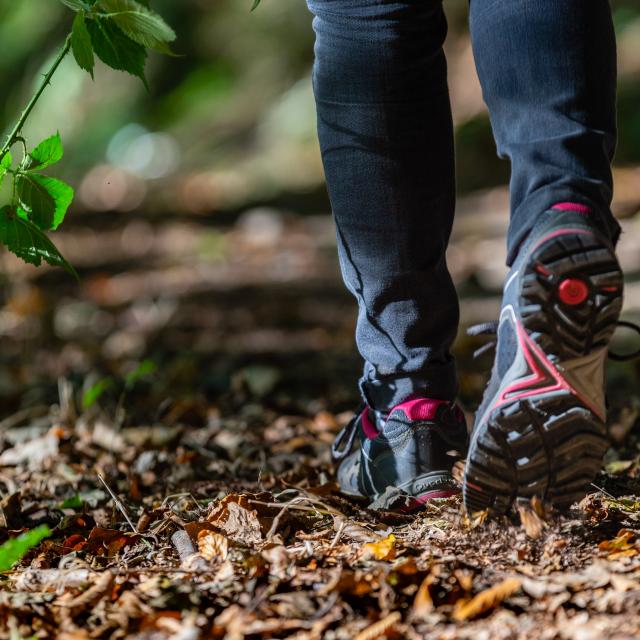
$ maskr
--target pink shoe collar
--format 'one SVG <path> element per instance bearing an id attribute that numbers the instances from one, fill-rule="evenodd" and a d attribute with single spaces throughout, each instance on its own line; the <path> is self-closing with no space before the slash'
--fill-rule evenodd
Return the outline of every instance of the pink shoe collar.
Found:
<path id="1" fill-rule="evenodd" d="M 411 398 L 393 407 L 389 413 L 390 415 L 397 410 L 403 411 L 409 420 L 416 421 L 423 420 L 423 421 L 435 419 L 439 405 L 450 403 L 444 400 L 419 397 L 421 398 Z M 366 407 L 361 414 L 360 418 L 364 435 L 369 439 L 376 439 L 380 433 L 375 424 L 371 419 L 369 414 L 370 408 Z"/>

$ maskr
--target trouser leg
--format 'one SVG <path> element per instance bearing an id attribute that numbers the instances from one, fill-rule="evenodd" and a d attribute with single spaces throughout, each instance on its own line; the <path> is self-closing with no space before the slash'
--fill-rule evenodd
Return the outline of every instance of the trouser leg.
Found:
<path id="1" fill-rule="evenodd" d="M 476 64 L 486 102 L 488 106 L 499 155 L 510 158 L 512 170 L 510 189 L 512 214 L 508 235 L 508 264 L 514 260 L 518 247 L 534 225 L 538 215 L 556 203 L 570 201 L 589 207 L 595 220 L 615 242 L 618 238 L 619 226 L 611 214 L 612 178 L 610 165 L 616 141 L 616 63 L 615 38 L 608 0 L 471 0 L 471 31 Z"/>
<path id="2" fill-rule="evenodd" d="M 339 259 L 345 283 L 359 303 L 356 342 L 365 362 L 361 388 L 366 401 L 375 408 L 385 410 L 416 393 L 450 400 L 456 393 L 455 365 L 449 350 L 457 330 L 458 306 L 455 290 L 445 262 L 445 252 L 451 229 L 454 205 L 454 165 L 452 124 L 446 76 L 446 63 L 442 47 L 447 28 L 441 2 L 434 0 L 308 0 L 316 33 L 314 80 L 320 142 L 328 187 L 337 228 Z"/>

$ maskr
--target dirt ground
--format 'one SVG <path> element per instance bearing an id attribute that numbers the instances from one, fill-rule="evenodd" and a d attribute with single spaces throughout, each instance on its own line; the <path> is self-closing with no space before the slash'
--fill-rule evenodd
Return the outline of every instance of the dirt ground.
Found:
<path id="1" fill-rule="evenodd" d="M 9 281 L 0 313 L 0 418 L 0 542 L 45 523 L 53 532 L 0 579 L 0 638 L 269 638 L 326 639 L 424 638 L 621 640 L 640 637 L 640 463 L 637 422 L 640 400 L 637 362 L 612 365 L 609 371 L 610 430 L 613 446 L 590 494 L 568 514 L 551 514 L 542 504 L 520 504 L 507 519 L 465 518 L 458 498 L 436 501 L 416 517 L 369 509 L 366 503 L 341 496 L 334 481 L 328 446 L 356 407 L 359 362 L 352 343 L 354 310 L 337 274 L 332 224 L 328 216 L 300 216 L 262 207 L 220 224 L 193 219 L 111 217 L 107 223 L 80 216 L 60 237 L 60 246 L 82 274 L 79 286 L 54 270 L 35 271 L 5 257 L 4 271 Z M 462 202 L 449 256 L 460 294 L 463 324 L 495 318 L 503 272 L 506 193 L 497 189 Z M 474 361 L 470 354 L 478 344 L 461 334 L 456 344 L 463 404 L 471 419 L 490 368 L 490 355 Z M 625 218 L 621 257 L 628 273 L 626 318 L 639 314 L 640 235 L 635 218 Z M 618 209 L 622 218 L 638 204 L 623 190 Z"/>

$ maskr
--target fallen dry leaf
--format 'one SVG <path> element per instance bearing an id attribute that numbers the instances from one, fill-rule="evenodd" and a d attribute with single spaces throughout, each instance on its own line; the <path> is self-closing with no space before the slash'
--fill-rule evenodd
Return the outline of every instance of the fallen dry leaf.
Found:
<path id="1" fill-rule="evenodd" d="M 384 618 L 366 628 L 355 636 L 354 640 L 373 640 L 380 637 L 388 631 L 401 620 L 401 615 L 398 611 L 391 613 Z"/>
<path id="2" fill-rule="evenodd" d="M 56 430 L 51 430 L 42 436 L 31 440 L 25 443 L 21 443 L 10 449 L 4 450 L 0 456 L 0 466 L 12 466 L 26 463 L 30 470 L 40 470 L 46 462 L 54 458 L 58 454 L 59 448 L 59 438 Z"/>
<path id="3" fill-rule="evenodd" d="M 621 529 L 615 539 L 601 542 L 598 546 L 599 552 L 607 554 L 607 559 L 612 560 L 624 557 L 629 557 L 637 555 L 638 551 L 636 543 L 637 532 L 626 529 Z"/>
<path id="4" fill-rule="evenodd" d="M 396 556 L 396 549 L 395 545 L 396 541 L 396 537 L 392 534 L 383 539 L 375 542 L 368 542 L 363 546 L 361 555 L 362 559 L 389 560 L 393 560 Z"/>
<path id="5" fill-rule="evenodd" d="M 333 520 L 333 527 L 336 532 L 340 532 L 341 536 L 356 542 L 368 543 L 381 539 L 381 536 L 367 528 L 350 520 L 346 519 L 341 516 L 336 516 Z"/>
<path id="6" fill-rule="evenodd" d="M 200 553 L 206 560 L 211 561 L 215 559 L 226 560 L 228 553 L 229 541 L 225 536 L 214 532 L 203 530 L 198 536 L 197 542 L 199 551 Z"/>
<path id="7" fill-rule="evenodd" d="M 249 498 L 244 495 L 230 494 L 223 499 L 206 519 L 228 535 L 231 540 L 250 546 L 263 542 L 263 530 L 256 510 L 250 508 Z"/>
<path id="8" fill-rule="evenodd" d="M 466 461 L 464 460 L 458 460 L 453 464 L 452 471 L 452 475 L 457 485 L 462 486 L 463 484 L 465 467 Z"/>
<path id="9" fill-rule="evenodd" d="M 465 512 L 463 519 L 463 523 L 467 528 L 474 529 L 482 525 L 487 519 L 489 515 L 489 508 L 484 510 L 480 511 L 469 514 Z"/>
<path id="10" fill-rule="evenodd" d="M 460 622 L 476 618 L 484 613 L 493 609 L 521 588 L 521 580 L 514 578 L 507 578 L 500 583 L 478 594 L 469 600 L 461 600 L 456 603 L 452 617 L 456 621 Z"/>
<path id="11" fill-rule="evenodd" d="M 113 573 L 107 570 L 100 574 L 95 583 L 84 592 L 76 597 L 71 597 L 68 592 L 56 601 L 57 606 L 68 608 L 80 608 L 94 602 L 110 591 L 113 585 L 115 579 Z"/>
<path id="12" fill-rule="evenodd" d="M 261 555 L 269 564 L 269 571 L 270 575 L 279 579 L 283 580 L 287 578 L 290 564 L 290 559 L 285 547 L 282 545 L 273 545 L 262 551 Z"/>
<path id="13" fill-rule="evenodd" d="M 433 611 L 434 605 L 430 590 L 435 580 L 436 575 L 432 572 L 424 578 L 418 590 L 414 599 L 411 611 L 411 619 L 420 620 L 424 619 L 427 615 Z"/>
<path id="14" fill-rule="evenodd" d="M 540 514 L 541 509 L 539 503 L 537 504 L 519 501 L 516 506 L 521 519 L 521 522 L 527 536 L 532 539 L 537 539 L 541 536 L 542 532 L 546 525 Z"/>

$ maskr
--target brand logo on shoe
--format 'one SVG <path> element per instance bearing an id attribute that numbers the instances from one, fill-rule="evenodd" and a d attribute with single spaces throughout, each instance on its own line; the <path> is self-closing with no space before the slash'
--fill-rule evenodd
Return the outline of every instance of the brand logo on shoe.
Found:
<path id="1" fill-rule="evenodd" d="M 589 292 L 588 286 L 583 280 L 576 278 L 566 278 L 558 285 L 558 295 L 560 299 L 564 304 L 572 306 L 578 305 L 584 303 L 588 296 Z"/>

